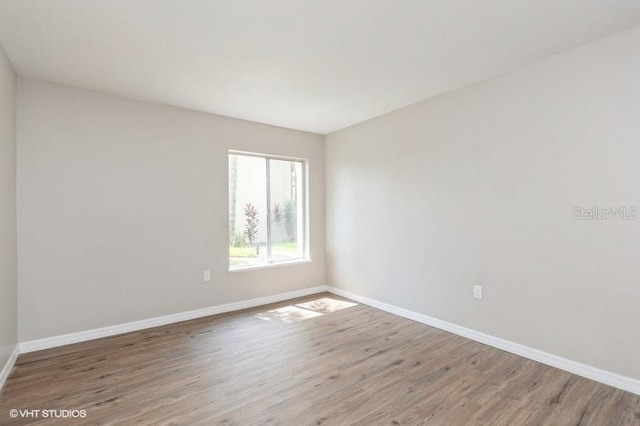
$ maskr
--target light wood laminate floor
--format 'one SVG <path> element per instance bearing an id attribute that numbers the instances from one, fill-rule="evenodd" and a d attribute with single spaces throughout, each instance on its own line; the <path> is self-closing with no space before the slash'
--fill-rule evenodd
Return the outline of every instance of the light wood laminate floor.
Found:
<path id="1" fill-rule="evenodd" d="M 130 424 L 326 425 L 640 425 L 640 397 L 484 345 L 329 294 L 321 294 L 263 307 L 210 317 L 43 351 L 21 355 L 0 396 L 0 424 Z M 9 409 L 84 409 L 87 417 L 73 421 L 42 419 L 10 419 Z"/>

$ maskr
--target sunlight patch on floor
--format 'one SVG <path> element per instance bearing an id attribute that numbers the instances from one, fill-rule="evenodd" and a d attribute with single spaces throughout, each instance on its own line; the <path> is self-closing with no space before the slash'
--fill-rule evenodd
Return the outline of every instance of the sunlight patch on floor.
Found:
<path id="1" fill-rule="evenodd" d="M 358 305 L 353 302 L 326 297 L 311 301 L 288 306 L 259 313 L 255 317 L 267 321 L 278 321 L 288 323 L 293 323 L 320 316 L 325 314 L 334 312 Z"/>
<path id="2" fill-rule="evenodd" d="M 328 313 L 338 311 L 347 308 L 352 307 L 358 304 L 353 302 L 326 297 L 319 299 L 313 301 L 297 304 L 295 306 L 323 313 Z"/>

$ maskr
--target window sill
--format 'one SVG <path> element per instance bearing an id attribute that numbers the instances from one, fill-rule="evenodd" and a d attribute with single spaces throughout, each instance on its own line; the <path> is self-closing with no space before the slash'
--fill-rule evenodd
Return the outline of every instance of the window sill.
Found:
<path id="1" fill-rule="evenodd" d="M 311 263 L 311 259 L 305 259 L 300 259 L 288 261 L 280 262 L 251 266 L 247 266 L 230 269 L 228 269 L 227 273 L 234 273 L 248 271 L 253 271 L 258 270 L 275 268 L 295 265 L 306 264 Z"/>

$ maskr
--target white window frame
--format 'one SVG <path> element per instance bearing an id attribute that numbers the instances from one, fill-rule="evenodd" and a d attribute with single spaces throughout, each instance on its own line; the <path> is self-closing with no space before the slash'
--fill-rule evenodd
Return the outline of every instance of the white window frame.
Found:
<path id="1" fill-rule="evenodd" d="M 308 164 L 308 159 L 259 153 L 234 150 L 228 150 L 227 159 L 232 155 L 256 157 L 265 159 L 266 163 L 266 202 L 268 207 L 267 212 L 267 263 L 262 264 L 231 267 L 229 252 L 230 240 L 227 241 L 227 252 L 228 272 L 231 273 L 243 271 L 269 268 L 311 262 L 309 239 L 309 222 L 308 218 L 309 206 Z M 282 260 L 273 260 L 271 256 L 271 220 L 270 197 L 271 188 L 270 181 L 270 160 L 278 160 L 296 162 L 301 163 L 302 174 L 301 178 L 302 184 L 302 213 L 301 217 L 303 234 L 302 239 L 303 252 L 301 258 Z M 227 205 L 227 215 L 229 215 L 229 205 Z M 229 170 L 227 170 L 227 177 L 229 174 Z"/>

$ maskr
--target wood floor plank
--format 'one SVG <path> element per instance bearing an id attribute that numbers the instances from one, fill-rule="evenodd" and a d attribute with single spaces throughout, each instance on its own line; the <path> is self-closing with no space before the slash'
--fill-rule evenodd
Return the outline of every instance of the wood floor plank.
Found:
<path id="1" fill-rule="evenodd" d="M 42 424 L 151 425 L 396 425 L 640 425 L 640 397 L 484 345 L 329 294 L 320 294 L 276 304 L 194 320 L 107 338 L 21 355 L 0 396 L 0 425 Z M 86 418 L 73 420 L 8 417 L 10 409 L 86 410 Z"/>

